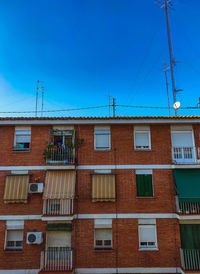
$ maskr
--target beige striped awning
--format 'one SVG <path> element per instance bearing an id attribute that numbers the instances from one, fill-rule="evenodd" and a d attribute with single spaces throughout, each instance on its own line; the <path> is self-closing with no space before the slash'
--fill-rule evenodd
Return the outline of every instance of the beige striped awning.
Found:
<path id="1" fill-rule="evenodd" d="M 30 175 L 8 175 L 7 177 L 6 175 L 6 180 L 3 199 L 5 203 L 27 203 L 28 195 L 29 176 Z"/>
<path id="2" fill-rule="evenodd" d="M 92 201 L 95 202 L 106 201 L 110 201 L 114 202 L 116 197 L 115 180 L 115 175 L 111 174 L 93 174 L 92 177 Z"/>
<path id="3" fill-rule="evenodd" d="M 43 197 L 43 199 L 71 199 L 74 197 L 75 189 L 75 171 L 47 171 L 46 175 L 44 192 Z"/>

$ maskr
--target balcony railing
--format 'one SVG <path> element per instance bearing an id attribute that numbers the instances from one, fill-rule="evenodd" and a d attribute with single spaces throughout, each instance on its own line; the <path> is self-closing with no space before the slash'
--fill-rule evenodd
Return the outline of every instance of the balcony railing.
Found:
<path id="1" fill-rule="evenodd" d="M 72 249 L 67 247 L 50 247 L 46 250 L 43 250 L 41 253 L 41 265 L 40 269 L 44 271 L 68 271 L 72 270 Z"/>
<path id="2" fill-rule="evenodd" d="M 75 162 L 75 153 L 74 148 L 55 147 L 54 147 L 50 148 L 48 148 L 46 152 L 46 160 L 47 164 L 74 164 Z"/>
<path id="3" fill-rule="evenodd" d="M 183 269 L 187 271 L 199 271 L 200 269 L 200 249 L 182 249 L 180 250 L 181 254 L 181 261 Z"/>
<path id="4" fill-rule="evenodd" d="M 198 161 L 200 158 L 200 148 L 192 147 L 172 147 L 172 155 L 173 161 L 174 161 L 178 164 L 191 163 L 195 163 L 197 159 Z"/>
<path id="5" fill-rule="evenodd" d="M 48 200 L 44 200 L 43 205 L 43 214 L 46 215 L 72 215 L 73 213 L 73 199 L 46 199 Z"/>
<path id="6" fill-rule="evenodd" d="M 188 198 L 188 201 L 185 199 L 178 198 L 178 207 L 177 209 L 178 213 L 186 215 L 191 214 L 200 214 L 200 201 L 197 201 L 197 198 Z"/>

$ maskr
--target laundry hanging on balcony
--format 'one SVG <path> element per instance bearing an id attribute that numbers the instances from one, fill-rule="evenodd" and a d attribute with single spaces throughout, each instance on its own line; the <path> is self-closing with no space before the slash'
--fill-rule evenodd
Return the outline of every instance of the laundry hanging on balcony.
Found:
<path id="1" fill-rule="evenodd" d="M 43 197 L 43 199 L 72 199 L 74 198 L 75 188 L 75 171 L 47 171 L 46 175 L 44 192 Z"/>
<path id="2" fill-rule="evenodd" d="M 5 203 L 27 203 L 28 195 L 28 191 L 29 179 L 30 175 L 7 175 L 6 178 L 5 188 L 4 191 L 4 195 L 3 199 Z"/>

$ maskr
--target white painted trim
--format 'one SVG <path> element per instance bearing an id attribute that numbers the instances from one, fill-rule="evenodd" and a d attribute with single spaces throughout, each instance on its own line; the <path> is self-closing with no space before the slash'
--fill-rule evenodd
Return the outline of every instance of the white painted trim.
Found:
<path id="1" fill-rule="evenodd" d="M 181 119 L 183 120 L 178 119 L 176 120 L 172 118 L 173 119 L 161 119 L 163 118 L 157 119 L 140 119 L 138 116 L 138 119 L 122 120 L 124 119 L 112 120 L 113 119 L 107 120 L 72 120 L 30 120 L 2 120 L 0 121 L 0 125 L 64 125 L 87 124 L 91 124 L 95 125 L 96 124 L 100 125 L 107 124 L 146 124 L 144 125 L 153 124 L 185 124 L 200 123 L 200 119 Z"/>
<path id="2" fill-rule="evenodd" d="M 0 274 L 38 274 L 40 270 L 38 269 L 23 269 L 19 270 L 0 270 Z"/>
<path id="3" fill-rule="evenodd" d="M 41 220 L 42 215 L 0 215 L 0 220 Z"/>
<path id="4" fill-rule="evenodd" d="M 133 214 L 135 213 L 129 213 L 131 214 L 125 213 L 121 213 L 117 214 L 117 219 L 140 219 L 144 218 L 149 219 L 166 219 L 177 218 L 177 214 L 171 213 L 152 213 L 154 214 L 149 213 L 145 214 L 139 213 Z M 78 219 L 116 219 L 116 214 L 78 214 Z"/>
<path id="5" fill-rule="evenodd" d="M 155 169 L 188 169 L 186 168 L 195 169 L 199 169 L 200 167 L 200 163 L 198 164 L 174 165 L 125 165 L 81 165 L 77 166 L 78 171 L 79 170 L 97 170 L 114 169 L 112 170 L 119 169 L 143 169 L 141 170 L 147 169 L 145 170 L 150 169 L 150 170 Z M 20 171 L 24 169 L 27 170 L 70 170 L 75 169 L 75 165 L 70 165 L 62 166 L 64 165 L 60 165 L 56 166 L 0 166 L 0 171 Z"/>
<path id="6" fill-rule="evenodd" d="M 189 216 L 183 215 L 185 216 L 181 215 L 178 215 L 178 219 L 181 220 L 200 220 L 200 215 L 187 215 Z"/>
<path id="7" fill-rule="evenodd" d="M 49 217 L 41 217 L 41 220 L 44 221 L 69 221 L 73 220 L 75 215 L 68 217 L 51 217 L 53 216 Z"/>
<path id="8" fill-rule="evenodd" d="M 144 174 L 148 175 L 152 175 L 152 170 L 136 170 L 136 175 L 144 175 L 142 174 L 146 175 Z"/>
<path id="9" fill-rule="evenodd" d="M 100 268 L 77 268 L 76 271 L 77 274 L 94 274 L 96 273 L 101 274 L 106 273 L 104 274 L 113 273 L 185 273 L 178 267 L 179 268 L 174 267 L 168 268 L 146 268 L 141 267 L 139 268 Z"/>
<path id="10" fill-rule="evenodd" d="M 96 169 L 171 169 L 171 165 L 81 165 L 76 168 L 79 170 Z"/>
<path id="11" fill-rule="evenodd" d="M 70 221 L 74 219 L 125 219 L 180 219 L 184 220 L 184 216 L 180 216 L 174 213 L 144 213 L 146 214 L 140 213 L 135 214 L 133 213 L 119 213 L 121 214 L 117 214 L 117 218 L 115 214 L 81 214 L 75 215 L 68 217 L 42 217 L 42 215 L 0 215 L 0 221 L 3 220 L 33 220 L 52 221 Z M 192 217 L 189 219 L 195 219 L 193 216 L 185 216 L 188 217 Z M 200 216 L 196 216 L 196 220 L 197 219 L 200 219 Z"/>

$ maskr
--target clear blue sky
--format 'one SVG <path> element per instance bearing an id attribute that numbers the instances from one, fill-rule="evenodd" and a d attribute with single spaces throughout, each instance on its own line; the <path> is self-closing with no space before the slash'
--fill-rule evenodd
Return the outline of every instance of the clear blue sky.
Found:
<path id="1" fill-rule="evenodd" d="M 167 106 L 167 100 L 164 74 L 162 70 L 164 61 L 169 62 L 165 15 L 164 10 L 152 0 L 29 0 L 0 0 L 0 111 L 10 111 L 35 110 L 35 92 L 37 79 L 44 81 L 47 88 L 45 95 L 44 109 L 52 109 L 75 108 L 91 106 L 108 105 L 108 93 L 116 98 L 117 104 L 155 106 Z M 193 106 L 197 104 L 200 91 L 200 0 L 171 0 L 174 4 L 174 10 L 170 10 L 170 18 L 175 57 L 179 62 L 175 68 L 176 76 L 176 88 L 185 90 L 177 95 L 183 106 Z M 167 115 L 168 111 L 159 110 L 127 109 L 117 107 L 117 115 Z M 61 116 L 98 115 L 108 115 L 108 108 L 97 110 L 85 110 L 69 112 L 61 112 L 57 114 Z M 200 110 L 192 111 L 182 111 L 178 114 L 200 114 Z M 47 115 L 54 116 L 55 112 Z M 170 92 L 171 94 L 171 86 L 169 81 Z M 38 103 L 41 104 L 41 97 Z"/>

